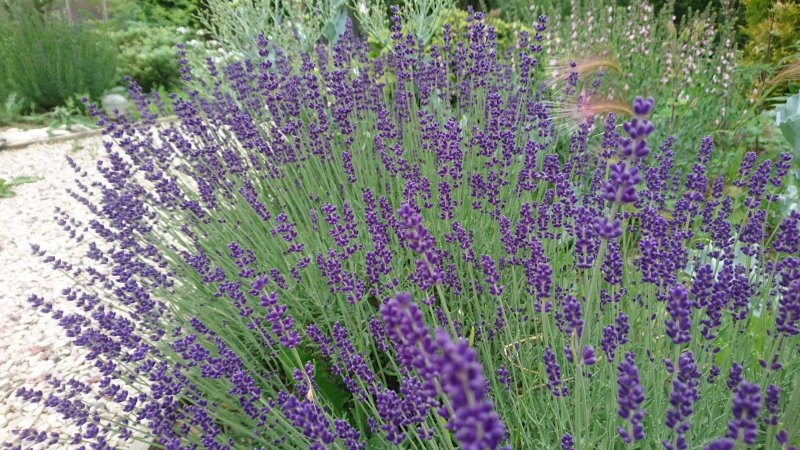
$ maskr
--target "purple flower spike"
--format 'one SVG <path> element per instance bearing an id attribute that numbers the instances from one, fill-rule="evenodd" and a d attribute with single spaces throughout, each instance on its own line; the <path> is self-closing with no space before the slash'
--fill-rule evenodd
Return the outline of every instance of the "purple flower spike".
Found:
<path id="1" fill-rule="evenodd" d="M 693 412 L 693 404 L 700 398 L 698 388 L 701 375 L 697 367 L 693 354 L 689 351 L 681 354 L 679 358 L 677 377 L 673 380 L 673 384 L 669 399 L 670 406 L 667 410 L 665 424 L 674 431 L 672 441 L 665 440 L 661 442 L 667 450 L 686 450 L 688 446 L 685 437 L 685 433 L 692 426 L 689 417 Z"/>
<path id="2" fill-rule="evenodd" d="M 734 361 L 729 371 L 729 375 L 726 384 L 729 389 L 733 390 L 740 384 L 742 380 L 743 366 Z"/>
<path id="3" fill-rule="evenodd" d="M 277 397 L 277 403 L 286 418 L 291 422 L 293 426 L 302 431 L 305 436 L 309 438 L 316 447 L 323 449 L 334 441 L 336 436 L 330 430 L 330 421 L 326 416 L 322 408 L 314 402 L 307 399 L 300 400 L 291 394 L 281 391 Z"/>
<path id="4" fill-rule="evenodd" d="M 438 378 L 442 394 L 445 398 L 445 403 L 438 412 L 447 419 L 447 428 L 453 431 L 462 448 L 475 450 L 496 449 L 507 434 L 506 428 L 494 410 L 492 401 L 486 396 L 488 383 L 477 360 L 477 353 L 463 338 L 455 341 L 441 328 L 437 328 L 435 340 L 431 338 L 428 327 L 424 323 L 422 313 L 417 304 L 411 301 L 411 293 L 398 293 L 396 297 L 388 300 L 380 308 L 382 318 L 386 326 L 386 332 L 395 346 L 400 361 L 407 369 L 416 369 L 422 378 L 432 383 Z"/>
<path id="5" fill-rule="evenodd" d="M 561 387 L 562 382 L 561 377 L 561 368 L 557 362 L 555 354 L 552 351 L 549 345 L 548 345 L 543 356 L 543 360 L 545 365 L 545 369 L 548 375 L 548 381 L 547 386 L 556 397 L 568 395 L 568 387 Z"/>
<path id="6" fill-rule="evenodd" d="M 644 428 L 642 422 L 646 414 L 646 410 L 639 408 L 645 399 L 644 392 L 644 387 L 640 384 L 639 371 L 634 362 L 634 353 L 628 352 L 618 366 L 618 390 L 617 395 L 618 407 L 617 412 L 620 417 L 630 422 L 631 428 L 630 430 L 625 427 L 618 427 L 617 430 L 623 440 L 626 444 L 643 439 L 645 437 Z"/>
<path id="7" fill-rule="evenodd" d="M 632 203 L 638 201 L 640 197 L 634 186 L 642 180 L 636 167 L 628 167 L 624 161 L 616 164 L 611 164 L 609 178 L 604 188 L 604 197 L 607 201 L 626 203 Z"/>
<path id="8" fill-rule="evenodd" d="M 765 413 L 764 422 L 770 425 L 777 425 L 779 421 L 778 413 L 781 411 L 779 405 L 781 388 L 773 384 L 769 384 L 766 389 L 765 406 L 767 410 Z"/>
<path id="9" fill-rule="evenodd" d="M 409 203 L 404 203 L 397 212 L 401 223 L 405 230 L 404 236 L 409 248 L 423 257 L 416 260 L 416 271 L 412 274 L 411 279 L 416 282 L 419 287 L 424 290 L 443 281 L 444 275 L 440 254 L 436 247 L 435 239 L 422 223 L 423 217 L 415 211 Z"/>
<path id="10" fill-rule="evenodd" d="M 386 326 L 386 331 L 390 339 L 395 345 L 399 361 L 403 365 L 416 368 L 422 375 L 430 375 L 434 373 L 433 369 L 427 359 L 423 357 L 421 352 L 434 353 L 434 348 L 428 327 L 424 324 L 422 312 L 417 304 L 411 301 L 411 293 L 398 293 L 395 298 L 389 300 L 381 306 L 380 310 L 382 319 Z"/>
<path id="11" fill-rule="evenodd" d="M 497 370 L 498 380 L 504 387 L 506 391 L 510 390 L 512 379 L 509 370 L 502 364 Z"/>
<path id="12" fill-rule="evenodd" d="M 784 266 L 779 283 L 781 294 L 776 321 L 776 328 L 778 332 L 788 336 L 794 336 L 800 334 L 800 258 L 794 257 L 790 257 L 783 261 Z"/>
<path id="13" fill-rule="evenodd" d="M 669 289 L 669 297 L 667 301 L 667 311 L 672 319 L 665 319 L 666 333 L 672 340 L 676 344 L 685 343 L 691 341 L 691 330 L 692 326 L 691 315 L 691 302 L 689 299 L 689 293 L 682 284 L 677 284 Z"/>
<path id="14" fill-rule="evenodd" d="M 615 219 L 611 221 L 606 217 L 602 217 L 597 220 L 595 227 L 595 231 L 597 235 L 604 239 L 614 239 L 620 236 L 622 232 L 619 219 Z"/>
<path id="15" fill-rule="evenodd" d="M 640 116 L 647 115 L 652 109 L 654 105 L 654 101 L 653 97 L 642 98 L 641 96 L 637 96 L 634 101 L 634 113 Z"/>
<path id="16" fill-rule="evenodd" d="M 776 439 L 783 447 L 788 441 L 788 433 L 785 429 L 781 429 L 776 435 Z"/>
<path id="17" fill-rule="evenodd" d="M 724 439 L 718 439 L 711 442 L 702 449 L 704 450 L 733 450 L 736 442 L 730 439 L 722 438 Z"/>
<path id="18" fill-rule="evenodd" d="M 293 329 L 294 320 L 291 315 L 286 314 L 287 306 L 283 304 L 278 304 L 278 293 L 273 291 L 269 294 L 260 296 L 260 304 L 268 309 L 265 318 L 271 323 L 271 330 L 279 339 L 282 344 L 288 348 L 296 347 L 300 341 L 300 335 Z"/>
<path id="19" fill-rule="evenodd" d="M 590 366 L 595 364 L 596 362 L 595 352 L 593 347 L 589 345 L 585 345 L 582 353 L 583 363 L 586 365 Z"/>
<path id="20" fill-rule="evenodd" d="M 740 437 L 744 443 L 751 444 L 755 444 L 758 434 L 758 426 L 755 419 L 758 418 L 761 405 L 761 387 L 757 384 L 752 384 L 745 380 L 741 382 L 734 393 L 732 408 L 734 419 L 730 420 L 728 424 L 728 430 L 726 437 L 738 440 Z"/>
<path id="21" fill-rule="evenodd" d="M 575 448 L 575 444 L 574 439 L 571 434 L 567 433 L 565 434 L 564 434 L 561 440 L 561 446 L 562 450 L 574 450 Z"/>
<path id="22" fill-rule="evenodd" d="M 572 335 L 573 330 L 579 338 L 582 334 L 583 329 L 582 310 L 580 302 L 573 295 L 567 295 L 567 296 L 563 304 L 563 314 L 565 323 L 563 324 L 562 328 L 565 334 Z"/>
<path id="23" fill-rule="evenodd" d="M 507 435 L 506 428 L 493 408 L 493 404 L 486 394 L 487 381 L 482 373 L 482 366 L 478 363 L 476 351 L 463 339 L 454 342 L 444 329 L 438 328 L 436 334 L 436 344 L 441 353 L 436 361 L 440 375 L 441 386 L 449 402 L 449 408 L 443 407 L 441 411 L 448 419 L 447 428 L 454 431 L 455 438 L 461 444 L 461 448 L 471 450 L 492 450 L 497 448 Z"/>
<path id="24" fill-rule="evenodd" d="M 611 362 L 613 362 L 615 358 L 615 351 L 617 347 L 617 337 L 614 325 L 607 325 L 603 330 L 603 337 L 600 345 L 605 354 L 607 359 Z"/>

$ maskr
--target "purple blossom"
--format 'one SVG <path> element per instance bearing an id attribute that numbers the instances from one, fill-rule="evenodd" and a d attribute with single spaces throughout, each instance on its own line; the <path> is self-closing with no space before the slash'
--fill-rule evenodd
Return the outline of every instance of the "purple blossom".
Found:
<path id="1" fill-rule="evenodd" d="M 602 238 L 607 240 L 614 239 L 620 236 L 622 232 L 619 219 L 615 219 L 612 221 L 605 217 L 599 218 L 598 219 L 595 225 L 595 233 Z"/>
<path id="2" fill-rule="evenodd" d="M 715 380 L 719 375 L 721 371 L 720 367 L 716 365 L 712 365 L 711 370 L 710 368 L 709 374 L 706 380 L 708 384 L 713 384 Z"/>
<path id="3" fill-rule="evenodd" d="M 298 345 L 300 341 L 300 335 L 293 329 L 294 320 L 291 315 L 286 314 L 287 306 L 282 304 L 277 304 L 278 296 L 276 292 L 260 296 L 260 305 L 268 309 L 265 317 L 271 324 L 271 330 L 273 334 L 277 336 L 282 344 L 288 348 L 292 348 Z"/>
<path id="4" fill-rule="evenodd" d="M 548 345 L 543 356 L 543 360 L 545 365 L 545 369 L 548 376 L 547 386 L 556 397 L 565 396 L 568 394 L 568 389 L 565 385 L 562 388 L 561 369 L 556 360 L 556 356 L 552 351 L 549 345 Z"/>
<path id="5" fill-rule="evenodd" d="M 661 441 L 665 448 L 669 450 L 684 450 L 689 448 L 685 438 L 685 434 L 691 426 L 689 418 L 694 411 L 693 404 L 700 398 L 698 388 L 700 384 L 699 380 L 701 376 L 692 353 L 688 351 L 681 354 L 679 358 L 677 375 L 673 381 L 669 399 L 670 406 L 667 410 L 665 424 L 674 431 L 672 440 Z"/>
<path id="6" fill-rule="evenodd" d="M 564 321 L 562 328 L 565 334 L 570 335 L 574 332 L 579 338 L 582 334 L 583 329 L 582 310 L 580 302 L 573 295 L 567 295 L 567 296 L 563 303 L 563 315 Z"/>
<path id="7" fill-rule="evenodd" d="M 582 354 L 582 360 L 584 365 L 590 366 L 595 364 L 596 360 L 594 348 L 590 345 L 585 345 Z"/>
<path id="8" fill-rule="evenodd" d="M 609 178 L 604 187 L 604 198 L 609 201 L 613 202 L 630 203 L 638 201 L 640 197 L 636 190 L 635 186 L 642 180 L 638 172 L 638 168 L 626 165 L 623 161 L 609 166 L 610 170 Z"/>
<path id="9" fill-rule="evenodd" d="M 621 283 L 622 279 L 622 272 L 623 266 L 622 255 L 620 252 L 619 244 L 615 241 L 609 241 L 608 248 L 602 268 L 604 276 L 604 280 L 611 285 L 616 285 Z"/>
<path id="10" fill-rule="evenodd" d="M 779 421 L 778 413 L 780 413 L 780 409 L 779 405 L 781 388 L 773 384 L 769 384 L 766 389 L 765 405 L 768 415 L 765 415 L 764 422 L 769 425 L 777 425 Z"/>
<path id="11" fill-rule="evenodd" d="M 493 408 L 493 404 L 487 395 L 487 381 L 483 375 L 481 366 L 477 361 L 477 354 L 463 338 L 455 341 L 441 328 L 437 329 L 435 340 L 431 338 L 429 330 L 423 321 L 421 312 L 408 293 L 399 293 L 381 306 L 381 313 L 388 335 L 394 344 L 401 362 L 409 368 L 415 368 L 427 382 L 433 382 L 432 378 L 438 379 L 445 402 L 439 409 L 439 413 L 447 419 L 447 428 L 452 430 L 463 448 L 480 449 L 495 449 L 506 437 L 507 431 Z"/>
<path id="12" fill-rule="evenodd" d="M 397 211 L 402 226 L 405 230 L 404 237 L 410 249 L 423 257 L 416 260 L 416 269 L 411 279 L 423 290 L 443 281 L 444 274 L 441 264 L 441 257 L 436 247 L 434 238 L 422 223 L 422 216 L 416 212 L 408 203 L 404 203 L 402 207 Z"/>
<path id="13" fill-rule="evenodd" d="M 483 376 L 481 366 L 477 361 L 477 354 L 464 339 L 453 341 L 443 329 L 439 328 L 436 335 L 436 343 L 441 354 L 436 358 L 440 377 L 441 387 L 447 397 L 449 404 L 440 408 L 440 413 L 448 419 L 447 428 L 453 431 L 456 439 L 464 449 L 480 450 L 485 449 L 496 449 L 506 437 L 507 430 L 494 410 L 492 401 L 488 398 L 486 390 L 487 382 Z"/>
<path id="14" fill-rule="evenodd" d="M 731 367 L 729 373 L 726 383 L 727 387 L 733 391 L 737 388 L 742 381 L 743 366 L 736 362 L 733 362 Z"/>
<path id="15" fill-rule="evenodd" d="M 691 320 L 691 303 L 689 299 L 689 293 L 682 284 L 676 284 L 670 288 L 667 303 L 667 311 L 671 318 L 665 319 L 666 333 L 672 340 L 675 344 L 679 344 L 689 342 L 691 338 L 692 321 Z"/>
<path id="16" fill-rule="evenodd" d="M 639 371 L 634 362 L 634 354 L 628 352 L 618 366 L 618 373 L 617 382 L 618 386 L 617 397 L 618 407 L 617 412 L 620 417 L 630 423 L 630 429 L 622 426 L 618 427 L 617 431 L 626 444 L 636 441 L 642 440 L 645 436 L 643 423 L 642 422 L 646 414 L 645 410 L 640 407 L 645 398 L 644 393 L 644 388 L 641 383 L 639 377 Z"/>
<path id="17" fill-rule="evenodd" d="M 561 446 L 562 450 L 575 450 L 575 443 L 573 438 L 571 434 L 567 433 L 562 436 L 561 442 Z"/>
<path id="18" fill-rule="evenodd" d="M 500 275 L 497 271 L 495 263 L 491 256 L 485 254 L 481 256 L 481 265 L 483 273 L 485 277 L 484 280 L 489 286 L 488 291 L 490 295 L 497 296 L 502 294 L 504 287 L 497 284 L 500 279 Z"/>
<path id="19" fill-rule="evenodd" d="M 752 384 L 747 381 L 742 381 L 735 390 L 732 405 L 733 419 L 729 421 L 726 437 L 736 440 L 741 439 L 744 443 L 751 444 L 755 444 L 758 434 L 758 426 L 755 419 L 758 417 L 761 406 L 761 387 L 757 384 Z"/>
<path id="20" fill-rule="evenodd" d="M 293 395 L 285 392 L 278 392 L 277 402 L 284 416 L 312 442 L 322 446 L 317 448 L 324 448 L 335 440 L 336 436 L 330 429 L 330 422 L 324 413 L 321 407 L 314 402 L 308 399 L 300 400 Z"/>
<path id="21" fill-rule="evenodd" d="M 506 391 L 510 390 L 512 379 L 509 370 L 502 364 L 497 370 L 498 381 L 503 385 Z"/>
<path id="22" fill-rule="evenodd" d="M 616 331 L 614 325 L 608 325 L 603 328 L 603 337 L 600 344 L 601 348 L 606 355 L 609 362 L 613 362 L 615 358 L 615 351 L 617 347 L 617 336 Z"/>
<path id="23" fill-rule="evenodd" d="M 776 328 L 778 332 L 788 336 L 794 336 L 800 334 L 800 258 L 795 257 L 791 257 L 784 260 L 780 275 L 779 284 L 781 294 L 776 321 Z"/>
<path id="24" fill-rule="evenodd" d="M 704 450 L 733 450 L 735 446 L 735 441 L 727 438 L 718 439 L 711 442 L 702 449 Z"/>

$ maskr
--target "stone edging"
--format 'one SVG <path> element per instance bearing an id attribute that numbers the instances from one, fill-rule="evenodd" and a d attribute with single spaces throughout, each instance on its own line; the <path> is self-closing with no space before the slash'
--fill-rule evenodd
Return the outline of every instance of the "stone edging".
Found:
<path id="1" fill-rule="evenodd" d="M 2 134 L 0 134 L 0 151 L 20 149 L 36 144 L 43 143 L 51 143 L 68 141 L 83 138 L 96 136 L 102 134 L 103 129 L 96 129 L 92 130 L 82 131 L 67 134 L 63 134 L 45 137 L 46 138 L 38 138 L 16 142 L 7 145 L 2 138 Z M 158 118 L 156 122 L 161 123 L 172 122 L 177 120 L 177 116 L 168 116 L 166 117 Z"/>

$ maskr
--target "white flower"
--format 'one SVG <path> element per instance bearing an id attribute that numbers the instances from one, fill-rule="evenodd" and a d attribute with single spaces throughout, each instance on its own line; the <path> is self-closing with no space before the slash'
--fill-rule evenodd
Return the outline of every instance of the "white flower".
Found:
<path id="1" fill-rule="evenodd" d="M 368 11 L 366 4 L 364 2 L 360 2 L 358 5 L 359 14 L 366 15 Z"/>
<path id="2" fill-rule="evenodd" d="M 187 28 L 182 26 L 180 27 L 178 27 L 176 31 L 177 33 L 182 35 L 186 33 L 187 32 Z"/>

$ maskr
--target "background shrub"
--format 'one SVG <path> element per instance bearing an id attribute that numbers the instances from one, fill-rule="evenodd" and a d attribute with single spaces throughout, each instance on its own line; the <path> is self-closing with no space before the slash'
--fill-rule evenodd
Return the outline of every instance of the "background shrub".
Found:
<path id="1" fill-rule="evenodd" d="M 519 37 L 521 30 L 532 34 L 532 28 L 525 25 L 524 21 L 506 21 L 501 18 L 499 14 L 488 14 L 485 21 L 488 26 L 494 27 L 497 38 L 498 51 L 503 52 L 510 47 L 513 47 Z M 445 19 L 445 23 L 449 23 L 455 29 L 459 29 L 467 24 L 468 12 L 461 9 L 453 8 Z M 432 44 L 442 46 L 442 30 L 438 31 L 432 40 Z"/>
<path id="2" fill-rule="evenodd" d="M 751 63 L 775 63 L 797 51 L 800 43 L 800 5 L 795 2 L 775 2 L 760 0 L 743 0 L 746 25 L 743 29 L 745 35 L 749 38 L 745 46 L 745 59 Z"/>
<path id="3" fill-rule="evenodd" d="M 116 51 L 112 42 L 102 37 L 83 24 L 73 24 L 58 16 L 42 13 L 27 3 L 9 4 L 0 22 L 0 59 L 4 60 L 0 68 L 0 77 L 6 84 L 5 89 L 16 92 L 35 104 L 37 108 L 46 109 L 65 104 L 66 100 L 83 94 L 98 99 L 113 81 L 116 64 Z"/>
<path id="4" fill-rule="evenodd" d="M 178 33 L 175 27 L 169 26 L 155 26 L 145 23 L 138 22 L 130 24 L 125 28 L 115 32 L 112 37 L 118 46 L 117 80 L 121 80 L 127 75 L 136 80 L 146 92 L 158 87 L 170 88 L 175 86 L 180 77 L 178 63 L 175 54 L 177 44 L 184 41 L 182 35 Z"/>
<path id="5" fill-rule="evenodd" d="M 198 15 L 205 11 L 205 0 L 106 0 L 109 13 L 109 19 L 122 26 L 128 22 L 143 22 L 154 25 L 165 26 L 185 26 L 198 27 Z"/>

